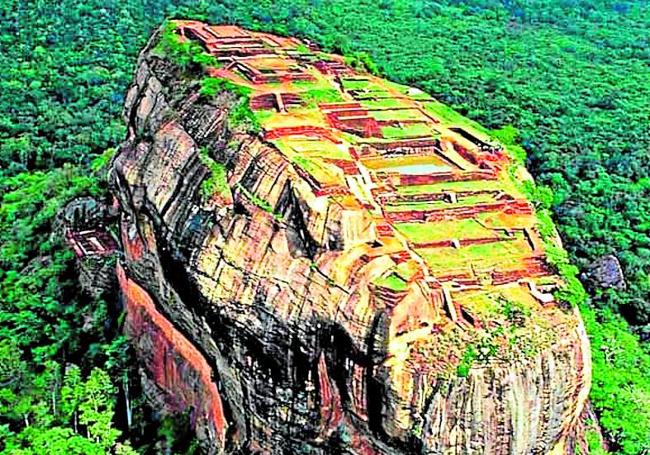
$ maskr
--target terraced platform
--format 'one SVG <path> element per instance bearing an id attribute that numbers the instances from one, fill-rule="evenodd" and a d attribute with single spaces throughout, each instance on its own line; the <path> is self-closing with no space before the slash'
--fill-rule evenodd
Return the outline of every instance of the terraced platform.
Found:
<path id="1" fill-rule="evenodd" d="M 479 127 L 463 119 L 420 90 L 402 86 L 351 68 L 342 57 L 322 53 L 293 39 L 246 31 L 234 26 L 209 26 L 199 22 L 186 21 L 177 23 L 180 36 L 197 41 L 222 64 L 209 74 L 251 89 L 250 104 L 262 127 L 265 140 L 275 145 L 310 186 L 315 198 L 325 198 L 345 209 L 367 212 L 369 224 L 361 229 L 375 230 L 375 245 L 346 245 L 355 256 L 361 246 L 368 258 L 386 255 L 395 263 L 372 282 L 378 297 L 395 306 L 415 283 L 434 299 L 443 302 L 448 317 L 460 324 L 480 325 L 486 301 L 498 296 L 509 296 L 529 306 L 552 304 L 552 291 L 558 282 L 546 264 L 543 246 L 536 228 L 535 212 L 520 190 L 521 182 L 514 177 L 511 167 L 519 167 L 502 147 Z M 331 267 L 347 282 L 345 267 L 354 262 L 343 253 Z"/>

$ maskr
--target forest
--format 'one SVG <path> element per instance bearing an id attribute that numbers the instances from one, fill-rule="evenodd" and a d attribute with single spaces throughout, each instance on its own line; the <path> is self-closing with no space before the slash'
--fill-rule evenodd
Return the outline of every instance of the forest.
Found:
<path id="1" fill-rule="evenodd" d="M 0 197 L 0 454 L 76 453 L 152 453 L 164 446 L 177 453 L 194 453 L 194 444 L 179 443 L 185 430 L 182 423 L 163 422 L 152 430 L 147 405 L 135 403 L 134 425 L 125 426 L 119 399 L 123 376 L 130 374 L 130 353 L 117 329 L 105 327 L 106 305 L 81 294 L 75 283 L 73 256 L 52 233 L 56 212 L 75 195 L 105 196 L 107 189 L 102 166 L 126 134 L 120 112 L 139 52 L 153 30 L 169 17 L 189 17 L 306 38 L 333 52 L 370 57 L 382 75 L 397 82 L 417 86 L 489 129 L 507 128 L 526 151 L 528 168 L 547 193 L 554 218 L 573 263 L 583 272 L 598 258 L 612 253 L 622 264 L 626 285 L 623 289 L 588 287 L 589 299 L 581 305 L 592 346 L 594 380 L 591 401 L 612 453 L 641 454 L 650 452 L 650 162 L 650 3 L 646 0 L 256 0 L 59 0 L 0 0 Z"/>

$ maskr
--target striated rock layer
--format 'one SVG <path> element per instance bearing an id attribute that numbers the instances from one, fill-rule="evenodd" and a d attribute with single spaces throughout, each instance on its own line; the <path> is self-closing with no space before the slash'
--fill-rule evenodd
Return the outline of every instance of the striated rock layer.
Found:
<path id="1" fill-rule="evenodd" d="M 525 197 L 528 174 L 488 132 L 445 108 L 421 91 L 394 84 L 350 67 L 359 65 L 293 40 L 227 26 L 213 27 L 185 20 L 154 36 L 143 52 L 124 108 L 129 134 L 112 164 L 112 182 L 120 206 L 123 258 L 117 269 L 127 313 L 125 328 L 141 361 L 145 389 L 170 413 L 187 412 L 205 449 L 211 453 L 531 454 L 571 453 L 582 438 L 579 422 L 590 384 L 589 348 L 579 313 L 555 299 L 553 291 L 564 285 L 546 259 L 546 247 L 555 240 L 541 234 L 534 208 Z M 202 58 L 178 59 L 179 47 L 186 56 L 200 51 Z"/>

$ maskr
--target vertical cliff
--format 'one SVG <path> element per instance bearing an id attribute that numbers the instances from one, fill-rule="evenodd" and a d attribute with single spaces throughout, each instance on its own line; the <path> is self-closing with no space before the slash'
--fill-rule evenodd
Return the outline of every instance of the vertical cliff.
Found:
<path id="1" fill-rule="evenodd" d="M 343 58 L 327 54 L 293 39 L 186 21 L 158 32 L 144 49 L 124 108 L 129 134 L 113 163 L 112 183 L 120 204 L 123 257 L 117 271 L 127 311 L 126 329 L 141 360 L 142 378 L 150 395 L 168 412 L 187 412 L 206 450 L 212 453 L 347 453 L 516 454 L 571 453 L 581 438 L 579 421 L 590 385 L 589 346 L 578 311 L 556 297 L 566 284 L 547 257 L 558 241 L 540 223 L 526 195 L 530 177 L 511 155 L 481 128 L 456 115 L 419 90 L 400 86 L 351 68 Z"/>

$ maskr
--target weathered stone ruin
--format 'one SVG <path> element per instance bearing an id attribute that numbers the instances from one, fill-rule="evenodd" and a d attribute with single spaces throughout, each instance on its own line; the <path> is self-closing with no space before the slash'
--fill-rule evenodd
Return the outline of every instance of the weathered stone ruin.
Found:
<path id="1" fill-rule="evenodd" d="M 84 197 L 73 200 L 58 213 L 54 227 L 54 235 L 65 240 L 75 254 L 79 282 L 84 292 L 95 298 L 100 298 L 107 294 L 115 294 L 116 285 L 115 268 L 115 261 L 118 251 L 118 243 L 108 227 L 115 219 L 117 215 L 117 208 L 90 197 Z"/>

